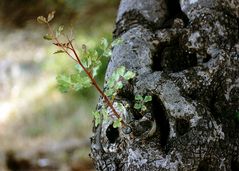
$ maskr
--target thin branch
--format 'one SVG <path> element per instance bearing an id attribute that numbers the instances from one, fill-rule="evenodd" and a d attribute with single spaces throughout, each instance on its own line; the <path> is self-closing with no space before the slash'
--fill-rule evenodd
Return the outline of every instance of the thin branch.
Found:
<path id="1" fill-rule="evenodd" d="M 53 39 L 54 40 L 56 41 L 55 45 L 59 47 L 71 58 L 81 66 L 84 71 L 90 79 L 92 84 L 97 90 L 103 98 L 104 101 L 107 105 L 112 111 L 115 116 L 119 119 L 121 118 L 120 116 L 113 106 L 113 105 L 109 99 L 101 89 L 92 75 L 91 72 L 88 71 L 82 63 L 80 59 L 80 58 L 75 50 L 74 46 L 73 45 L 68 36 L 64 35 L 67 39 L 68 40 L 67 45 L 67 46 L 64 46 L 64 44 L 60 43 L 58 39 L 54 34 L 53 30 L 52 30 L 50 25 L 47 21 L 48 30 L 49 28 L 50 35 L 52 35 Z M 121 120 L 120 121 L 123 127 L 126 127 L 125 121 Z M 67 49 L 69 49 L 73 52 L 74 56 L 74 57 L 69 53 Z M 69 48 L 68 46 L 69 44 L 70 46 Z"/>
<path id="2" fill-rule="evenodd" d="M 82 68 L 86 74 L 87 74 L 90 79 L 92 83 L 103 98 L 103 99 L 108 106 L 109 107 L 110 107 L 115 116 L 119 119 L 121 118 L 117 111 L 116 111 L 108 97 L 107 97 L 103 91 L 102 91 L 97 83 L 91 74 L 84 66 L 81 62 L 79 57 L 75 50 L 75 49 L 71 41 L 70 42 L 68 36 L 67 38 L 70 44 L 72 51 L 73 52 L 75 57 L 76 57 L 78 63 Z M 121 123 L 124 128 L 126 125 L 122 119 L 121 122 Z"/>
<path id="3" fill-rule="evenodd" d="M 50 32 L 50 35 L 52 35 L 54 40 L 56 41 L 58 45 L 57 46 L 61 48 L 67 55 L 75 61 L 77 62 L 77 60 L 66 50 L 68 49 L 64 49 L 66 48 L 61 44 L 63 43 L 60 43 L 58 39 L 56 38 L 58 37 L 55 37 L 53 30 L 52 30 L 50 25 L 47 21 L 47 25 Z"/>

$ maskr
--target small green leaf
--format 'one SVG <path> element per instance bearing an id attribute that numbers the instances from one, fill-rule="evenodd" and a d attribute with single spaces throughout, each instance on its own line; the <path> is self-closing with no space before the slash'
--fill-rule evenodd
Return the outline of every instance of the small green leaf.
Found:
<path id="1" fill-rule="evenodd" d="M 57 51 L 52 54 L 66 53 L 64 52 L 66 51 L 61 50 L 57 50 Z"/>
<path id="2" fill-rule="evenodd" d="M 47 34 L 42 37 L 46 40 L 52 40 L 53 38 L 53 36 L 48 34 Z"/>
<path id="3" fill-rule="evenodd" d="M 93 69 L 92 74 L 93 77 L 96 77 L 98 75 L 98 71 L 100 67 L 100 64 L 99 66 L 95 66 Z"/>
<path id="4" fill-rule="evenodd" d="M 136 95 L 135 98 L 135 100 L 139 101 L 143 101 L 143 97 L 140 95 Z"/>
<path id="5" fill-rule="evenodd" d="M 83 77 L 81 77 L 81 82 L 83 83 L 81 83 L 83 87 L 83 88 L 87 88 L 91 86 L 92 84 L 90 78 L 87 76 Z"/>
<path id="6" fill-rule="evenodd" d="M 135 73 L 131 71 L 127 71 L 124 76 L 123 76 L 125 80 L 129 80 L 135 77 L 136 74 Z"/>
<path id="7" fill-rule="evenodd" d="M 71 80 L 71 82 L 72 86 L 75 91 L 79 91 L 80 89 L 87 88 L 91 86 L 91 82 L 89 78 L 90 77 L 84 76 L 81 74 L 76 73 L 78 74 L 73 74 L 70 76 Z"/>
<path id="8" fill-rule="evenodd" d="M 104 56 L 105 50 L 99 47 L 98 47 L 95 49 L 98 55 L 96 56 L 101 56 L 99 57 Z"/>
<path id="9" fill-rule="evenodd" d="M 151 101 L 152 101 L 152 96 L 145 96 L 144 101 L 145 103 Z"/>
<path id="10" fill-rule="evenodd" d="M 112 48 L 113 47 L 119 45 L 123 43 L 123 40 L 120 38 L 116 39 L 111 43 Z"/>
<path id="11" fill-rule="evenodd" d="M 109 88 L 110 88 L 114 87 L 115 83 L 115 81 L 112 76 L 108 81 L 107 84 Z"/>
<path id="12" fill-rule="evenodd" d="M 47 18 L 47 22 L 50 22 L 54 17 L 55 11 L 53 11 L 49 13 Z"/>
<path id="13" fill-rule="evenodd" d="M 105 38 L 104 37 L 101 41 L 101 45 L 102 44 L 104 49 L 108 48 L 109 44 L 107 39 Z"/>
<path id="14" fill-rule="evenodd" d="M 142 111 L 146 111 L 147 109 L 148 108 L 144 105 L 142 105 L 141 110 Z"/>
<path id="15" fill-rule="evenodd" d="M 100 117 L 100 113 L 97 111 L 93 111 L 92 114 L 93 115 L 95 120 L 94 119 L 95 127 L 97 127 L 98 126 L 101 120 Z"/>
<path id="16" fill-rule="evenodd" d="M 143 104 L 135 103 L 134 108 L 138 110 L 141 109 L 142 105 Z"/>
<path id="17" fill-rule="evenodd" d="M 58 27 L 58 31 L 61 32 L 64 30 L 64 26 L 62 25 Z"/>
<path id="18" fill-rule="evenodd" d="M 114 71 L 113 74 L 112 74 L 110 79 L 111 79 L 115 82 L 119 80 L 120 76 L 117 71 Z"/>
<path id="19" fill-rule="evenodd" d="M 58 87 L 61 92 L 66 93 L 69 89 L 71 84 L 71 80 L 69 76 L 65 75 L 60 75 L 56 77 L 58 83 Z"/>
<path id="20" fill-rule="evenodd" d="M 64 26 L 62 24 L 61 27 L 60 25 L 56 31 L 56 37 L 59 37 L 61 34 L 64 28 Z"/>
<path id="21" fill-rule="evenodd" d="M 118 118 L 120 119 L 116 119 L 113 124 L 114 129 L 115 128 L 119 128 L 121 125 L 122 118 Z"/>
<path id="22" fill-rule="evenodd" d="M 75 85 L 74 83 L 72 87 L 74 91 L 78 91 L 82 89 L 83 88 L 81 84 L 79 83 L 75 83 Z"/>
<path id="23" fill-rule="evenodd" d="M 104 104 L 101 109 L 101 112 L 103 116 L 103 121 L 107 122 L 109 120 L 109 116 L 106 108 Z"/>
<path id="24" fill-rule="evenodd" d="M 47 22 L 46 18 L 42 16 L 38 16 L 37 19 L 38 23 L 42 24 L 46 24 Z"/>
<path id="25" fill-rule="evenodd" d="M 78 73 L 80 73 L 84 70 L 83 69 L 79 64 L 77 64 L 75 65 L 75 69 L 76 69 Z"/>
<path id="26" fill-rule="evenodd" d="M 105 92 L 106 96 L 110 97 L 113 96 L 113 95 L 115 91 L 112 89 L 107 89 Z"/>
<path id="27" fill-rule="evenodd" d="M 124 113 L 124 107 L 122 103 L 116 103 L 117 109 L 118 111 L 119 109 L 120 113 Z"/>
<path id="28" fill-rule="evenodd" d="M 123 84 L 120 80 L 119 82 L 117 82 L 115 87 L 117 91 L 118 90 L 123 88 Z"/>
<path id="29" fill-rule="evenodd" d="M 112 56 L 112 52 L 111 49 L 108 49 L 104 51 L 102 55 L 104 57 L 108 58 Z"/>
<path id="30" fill-rule="evenodd" d="M 121 76 L 124 76 L 125 71 L 125 67 L 124 66 L 120 66 L 122 67 L 117 68 L 116 73 Z"/>
<path id="31" fill-rule="evenodd" d="M 92 64 L 92 62 L 91 58 L 90 58 L 84 57 L 86 58 L 82 58 L 81 61 L 81 62 L 85 68 L 89 69 Z"/>

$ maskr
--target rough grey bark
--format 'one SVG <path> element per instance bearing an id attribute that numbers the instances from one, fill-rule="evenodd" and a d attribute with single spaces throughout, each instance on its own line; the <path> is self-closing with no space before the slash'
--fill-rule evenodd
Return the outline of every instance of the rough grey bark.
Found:
<path id="1" fill-rule="evenodd" d="M 120 5 L 116 23 L 115 37 L 123 38 L 123 43 L 113 48 L 112 58 L 107 69 L 106 80 L 117 67 L 122 66 L 137 73 L 136 78 L 125 85 L 123 90 L 118 95 L 116 100 L 124 104 L 127 110 L 127 116 L 125 121 L 133 131 L 129 134 L 125 134 L 122 128 L 114 129 L 111 122 L 105 122 L 93 129 L 94 134 L 92 138 L 92 156 L 97 170 L 192 170 L 218 170 L 234 171 L 239 170 L 239 61 L 238 27 L 239 23 L 239 0 L 182 0 L 180 7 L 177 1 L 171 0 L 122 0 Z M 152 95 L 153 99 L 142 117 L 133 107 L 135 94 Z M 156 124 L 156 131 L 151 129 Z"/>

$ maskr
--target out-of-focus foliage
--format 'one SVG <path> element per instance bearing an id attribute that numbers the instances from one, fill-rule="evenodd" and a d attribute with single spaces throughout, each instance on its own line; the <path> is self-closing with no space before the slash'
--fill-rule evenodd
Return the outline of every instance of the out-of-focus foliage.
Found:
<path id="1" fill-rule="evenodd" d="M 53 10 L 57 11 L 57 17 L 59 21 L 66 21 L 69 23 L 78 22 L 80 18 L 82 23 L 82 21 L 88 22 L 87 21 L 91 22 L 92 15 L 95 20 L 99 19 L 93 14 L 101 12 L 104 13 L 104 8 L 111 8 L 115 9 L 119 1 L 117 0 L 59 0 L 4 0 L 0 0 L 0 20 L 3 25 L 8 25 L 21 27 L 26 25 L 28 22 L 32 22 L 40 14 L 46 14 Z"/>

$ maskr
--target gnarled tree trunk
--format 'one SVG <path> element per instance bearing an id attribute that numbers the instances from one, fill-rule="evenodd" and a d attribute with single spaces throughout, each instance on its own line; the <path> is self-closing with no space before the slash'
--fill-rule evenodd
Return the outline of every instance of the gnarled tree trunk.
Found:
<path id="1" fill-rule="evenodd" d="M 238 40 L 239 10 L 239 0 L 183 0 L 179 3 L 175 0 L 122 0 L 119 8 L 114 36 L 122 39 L 123 43 L 114 47 L 112 57 L 106 75 L 106 79 L 111 76 L 112 72 L 120 66 L 124 66 L 128 69 L 137 73 L 137 77 L 125 85 L 123 90 L 118 95 L 115 100 L 127 105 L 127 116 L 125 121 L 132 129 L 131 133 L 125 134 L 122 128 L 114 129 L 111 122 L 104 122 L 93 129 L 94 134 L 92 138 L 92 157 L 98 170 L 199 170 L 221 170 L 234 171 L 239 170 L 239 69 L 239 44 Z M 134 108 L 134 98 L 135 94 L 150 95 L 154 97 L 143 116 Z"/>

